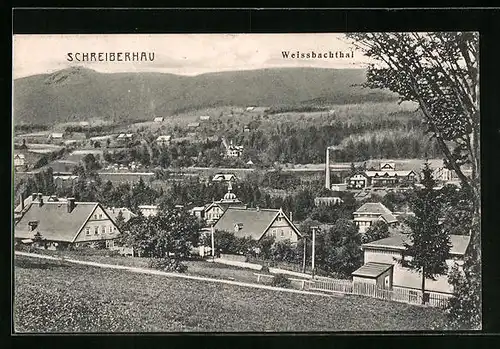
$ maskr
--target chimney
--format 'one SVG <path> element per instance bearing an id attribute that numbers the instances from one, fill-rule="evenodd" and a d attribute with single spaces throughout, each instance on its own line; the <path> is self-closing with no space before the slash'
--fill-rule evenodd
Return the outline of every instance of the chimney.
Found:
<path id="1" fill-rule="evenodd" d="M 258 206 L 256 206 L 256 211 L 259 212 L 260 211 L 260 207 Z"/>
<path id="2" fill-rule="evenodd" d="M 33 202 L 34 201 L 37 199 L 37 193 L 32 193 L 31 197 Z"/>
<path id="3" fill-rule="evenodd" d="M 67 212 L 70 213 L 71 213 L 75 206 L 75 198 L 67 198 Z"/>
<path id="4" fill-rule="evenodd" d="M 331 189 L 330 178 L 330 149 L 331 148 L 327 147 L 326 152 L 326 171 L 325 176 L 326 174 L 325 182 L 325 186 L 327 189 Z"/>
<path id="5" fill-rule="evenodd" d="M 38 193 L 39 208 L 40 207 L 44 206 L 43 205 L 43 197 L 42 193 Z"/>
<path id="6" fill-rule="evenodd" d="M 291 211 L 290 211 L 289 215 L 289 219 L 292 223 L 293 221 L 293 216 Z"/>
<path id="7" fill-rule="evenodd" d="M 25 207 L 24 204 L 23 195 L 21 194 L 19 195 L 21 207 L 21 211 L 24 211 Z"/>

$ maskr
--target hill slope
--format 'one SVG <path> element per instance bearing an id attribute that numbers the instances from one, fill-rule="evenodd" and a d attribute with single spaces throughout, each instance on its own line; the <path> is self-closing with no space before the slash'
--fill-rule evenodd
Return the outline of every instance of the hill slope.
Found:
<path id="1" fill-rule="evenodd" d="M 365 79 L 365 71 L 358 69 L 344 69 L 288 68 L 202 74 L 197 76 L 184 76 L 160 73 L 120 73 L 106 74 L 83 68 L 69 68 L 50 74 L 37 75 L 14 80 L 14 116 L 16 124 L 50 124 L 97 118 L 111 121 L 118 120 L 134 121 L 150 119 L 157 115 L 168 116 L 179 112 L 224 105 L 249 106 L 297 105 L 304 104 L 325 105 L 382 101 L 395 101 L 395 96 L 385 91 L 372 90 L 353 85 L 362 83 Z"/>

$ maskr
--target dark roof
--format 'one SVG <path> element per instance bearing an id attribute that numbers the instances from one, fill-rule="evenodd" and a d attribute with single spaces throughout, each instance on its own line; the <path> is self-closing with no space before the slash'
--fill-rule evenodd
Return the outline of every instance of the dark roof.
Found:
<path id="1" fill-rule="evenodd" d="M 72 242 L 96 208 L 99 204 L 95 202 L 76 202 L 74 208 L 71 213 L 67 213 L 67 203 L 63 202 L 46 202 L 40 207 L 38 202 L 33 202 L 26 212 L 15 226 L 15 238 L 33 238 L 34 232 L 29 229 L 29 222 L 34 221 L 38 221 L 37 230 L 46 240 Z"/>
<path id="2" fill-rule="evenodd" d="M 274 209 L 248 209 L 229 207 L 220 218 L 215 225 L 215 230 L 234 232 L 236 237 L 251 237 L 256 240 L 260 239 L 269 226 L 272 224 L 280 212 L 280 210 Z M 298 235 L 302 236 L 293 223 L 289 222 Z M 241 224 L 239 230 L 235 231 L 235 224 Z M 284 217 L 288 217 L 283 213 Z"/>
<path id="3" fill-rule="evenodd" d="M 358 269 L 352 273 L 352 276 L 359 276 L 364 277 L 375 278 L 379 276 L 394 266 L 391 264 L 378 263 L 372 262 L 370 262 L 365 264 Z"/>
<path id="4" fill-rule="evenodd" d="M 381 203 L 376 202 L 378 203 L 366 203 L 362 205 L 359 209 L 354 212 L 359 214 L 368 213 L 384 215 L 385 214 L 392 214 L 392 212 L 386 207 Z"/>
<path id="5" fill-rule="evenodd" d="M 409 242 L 408 236 L 404 234 L 396 234 L 396 235 L 361 245 L 365 248 L 387 249 L 391 249 L 404 250 L 405 248 L 403 244 L 405 242 Z M 470 242 L 470 236 L 462 235 L 450 235 L 451 248 L 450 249 L 450 254 L 459 255 L 464 255 L 468 246 Z"/>

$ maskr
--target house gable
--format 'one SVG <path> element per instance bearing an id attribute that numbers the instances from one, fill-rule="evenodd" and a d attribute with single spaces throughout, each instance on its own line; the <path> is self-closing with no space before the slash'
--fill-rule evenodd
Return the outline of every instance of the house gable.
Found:
<path id="1" fill-rule="evenodd" d="M 102 240 L 116 238 L 121 232 L 114 221 L 100 204 L 96 204 L 96 205 L 83 224 L 71 242 L 80 242 Z"/>
<path id="2" fill-rule="evenodd" d="M 292 242 L 297 242 L 302 236 L 296 227 L 282 211 L 279 211 L 266 228 L 260 237 L 259 240 L 266 236 L 271 236 L 275 237 L 276 241 L 285 240 L 289 240 Z"/>

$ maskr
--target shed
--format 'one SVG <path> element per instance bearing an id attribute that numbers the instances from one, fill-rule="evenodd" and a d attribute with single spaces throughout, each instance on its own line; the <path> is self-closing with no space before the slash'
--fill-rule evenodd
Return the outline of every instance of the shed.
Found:
<path id="1" fill-rule="evenodd" d="M 353 279 L 353 283 L 365 283 L 377 285 L 378 287 L 386 289 L 391 289 L 393 281 L 393 264 L 378 263 L 374 262 L 370 262 L 365 264 L 358 269 L 352 273 Z"/>

